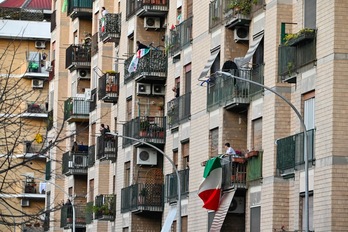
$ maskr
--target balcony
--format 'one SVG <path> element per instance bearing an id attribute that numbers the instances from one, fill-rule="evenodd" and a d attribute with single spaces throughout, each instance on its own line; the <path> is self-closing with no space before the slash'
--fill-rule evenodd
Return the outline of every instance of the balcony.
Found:
<path id="1" fill-rule="evenodd" d="M 167 110 L 168 124 L 169 128 L 172 128 L 177 126 L 181 123 L 185 122 L 190 119 L 191 113 L 190 114 L 191 98 L 191 93 L 186 93 L 188 94 L 182 95 L 172 100 L 167 103 Z"/>
<path id="2" fill-rule="evenodd" d="M 66 50 L 66 66 L 65 68 L 73 70 L 78 69 L 90 69 L 91 63 L 91 45 L 89 44 L 71 44 Z"/>
<path id="3" fill-rule="evenodd" d="M 48 117 L 47 106 L 48 105 L 44 104 L 29 102 L 31 103 L 27 103 L 27 109 L 22 115 L 22 117 L 39 118 L 46 118 Z"/>
<path id="4" fill-rule="evenodd" d="M 157 144 L 165 144 L 165 134 L 166 118 L 162 117 L 142 116 L 143 117 L 138 117 L 124 124 L 123 129 L 123 135 L 134 138 L 144 140 L 145 142 Z M 135 143 L 135 141 L 123 138 L 123 147 L 129 146 Z"/>
<path id="5" fill-rule="evenodd" d="M 66 203 L 61 209 L 61 214 L 60 227 L 66 229 L 71 229 L 73 226 L 73 212 L 72 205 L 67 205 Z M 85 228 L 86 226 L 86 205 L 74 205 L 75 213 L 75 228 Z"/>
<path id="6" fill-rule="evenodd" d="M 223 0 L 223 4 L 222 8 L 224 9 L 224 15 L 225 27 L 232 29 L 233 29 L 237 26 L 249 26 L 251 19 L 250 14 L 253 10 L 253 6 L 257 8 L 259 7 L 258 5 L 260 0 L 255 5 L 255 1 L 250 1 L 248 2 L 244 0 L 237 0 L 232 2 L 228 0 Z"/>
<path id="7" fill-rule="evenodd" d="M 92 15 L 93 3 L 91 0 L 68 0 L 67 13 L 67 15 L 74 19 L 78 17 L 79 18 L 87 19 L 91 20 Z"/>
<path id="8" fill-rule="evenodd" d="M 142 78 L 146 78 L 147 80 L 160 81 L 166 81 L 167 63 L 167 57 L 165 51 L 157 50 L 150 50 L 148 54 L 139 59 L 136 71 L 129 73 L 128 69 L 133 57 L 129 57 L 129 58 L 125 60 L 124 67 L 125 73 L 124 82 L 127 83 L 134 79 L 134 80 L 138 80 Z"/>
<path id="9" fill-rule="evenodd" d="M 247 166 L 246 159 L 241 157 L 242 158 L 233 158 L 232 156 L 228 156 L 223 158 L 221 163 L 222 165 L 222 181 L 221 190 L 225 190 L 229 189 L 234 186 L 236 188 L 246 189 L 247 187 L 246 182 Z"/>
<path id="10" fill-rule="evenodd" d="M 239 112 L 243 110 L 246 110 L 250 102 L 251 97 L 262 92 L 264 90 L 260 87 L 241 80 L 235 79 L 229 76 L 217 74 L 213 74 L 210 78 L 209 83 L 207 90 L 207 111 L 210 112 L 220 107 L 224 107 L 230 110 Z M 263 84 L 263 65 L 260 65 L 251 69 L 246 69 L 228 70 L 231 74 L 240 77 L 257 82 Z"/>
<path id="11" fill-rule="evenodd" d="M 189 18 L 178 25 L 177 25 L 175 29 L 171 30 L 170 31 L 169 48 L 171 56 L 175 55 L 186 47 L 190 45 L 192 40 L 192 24 L 193 18 L 191 17 Z"/>
<path id="12" fill-rule="evenodd" d="M 104 17 L 100 19 L 99 24 L 99 28 L 100 40 L 104 42 L 102 43 L 111 42 L 118 43 L 120 39 L 121 29 L 121 14 L 112 14 L 108 13 Z"/>
<path id="13" fill-rule="evenodd" d="M 23 68 L 26 70 L 23 70 L 25 74 L 24 75 L 25 78 L 29 78 L 46 79 L 49 77 L 49 71 L 48 69 L 51 63 L 52 62 L 45 60 L 48 58 L 46 54 L 42 54 L 41 52 L 34 52 L 32 51 L 28 53 L 27 58 L 27 62 L 25 66 Z"/>
<path id="14" fill-rule="evenodd" d="M 89 146 L 88 151 L 88 167 L 90 167 L 94 166 L 95 162 L 95 145 L 91 145 L 93 146 Z"/>
<path id="15" fill-rule="evenodd" d="M 32 153 L 36 154 L 43 153 L 43 152 L 45 149 L 45 143 L 39 143 L 34 140 L 35 141 L 24 141 L 24 145 L 23 143 L 24 148 L 24 152 L 28 154 L 28 153 Z"/>
<path id="16" fill-rule="evenodd" d="M 66 176 L 73 175 L 87 175 L 88 163 L 88 147 L 86 146 L 79 145 L 79 150 L 81 151 L 71 152 L 67 152 L 63 154 L 62 167 L 62 174 L 65 174 Z"/>
<path id="17" fill-rule="evenodd" d="M 121 213 L 132 212 L 142 211 L 159 212 L 163 212 L 164 203 L 163 201 L 164 197 L 163 194 L 163 185 L 159 184 L 142 184 L 138 183 L 125 188 L 121 189 Z"/>
<path id="18" fill-rule="evenodd" d="M 127 0 L 126 18 L 127 20 L 134 15 L 143 16 L 141 17 L 148 16 L 155 16 L 164 17 L 168 13 L 169 7 L 169 0 Z"/>
<path id="19" fill-rule="evenodd" d="M 105 74 L 99 78 L 98 99 L 103 101 L 106 102 L 113 103 L 117 103 L 119 94 L 119 80 L 120 74 L 118 73 L 107 73 Z"/>
<path id="20" fill-rule="evenodd" d="M 166 201 L 170 203 L 178 201 L 177 200 L 178 195 L 177 190 L 177 176 L 175 172 L 170 174 L 166 175 L 166 180 L 165 191 Z M 189 169 L 186 169 L 178 171 L 180 182 L 181 198 L 187 197 L 189 193 Z"/>
<path id="21" fill-rule="evenodd" d="M 114 136 L 110 135 L 102 135 L 97 137 L 97 159 L 102 160 L 110 160 L 113 162 L 115 162 L 117 157 L 117 140 Z"/>
<path id="22" fill-rule="evenodd" d="M 277 168 L 282 176 L 286 177 L 289 176 L 293 176 L 295 170 L 302 168 L 305 162 L 304 158 L 303 147 L 304 137 L 303 139 L 304 133 L 302 132 L 300 133 L 283 138 L 277 140 Z M 315 130 L 313 129 L 307 131 L 308 139 L 308 160 L 310 166 L 315 160 L 314 150 L 315 138 Z"/>
<path id="23" fill-rule="evenodd" d="M 93 223 L 93 211 L 94 203 L 92 200 L 91 202 L 87 202 L 86 209 L 86 224 L 90 224 Z"/>
<path id="24" fill-rule="evenodd" d="M 46 188 L 46 183 L 44 182 L 37 182 L 32 178 L 27 178 L 27 179 L 24 183 L 24 189 L 23 193 L 24 193 L 26 198 L 45 198 Z"/>
<path id="25" fill-rule="evenodd" d="M 100 220 L 110 221 L 114 221 L 115 220 L 116 212 L 116 195 L 111 194 L 109 195 L 102 195 L 96 196 L 95 201 L 95 207 L 94 205 L 93 210 L 95 213 L 95 219 Z"/>
<path id="26" fill-rule="evenodd" d="M 24 8 L 13 8 L 4 7 L 0 8 L 0 18 L 4 19 L 19 20 L 26 21 L 24 20 L 31 21 L 35 21 L 42 22 L 44 19 L 44 14 L 43 10 L 36 10 Z"/>
<path id="27" fill-rule="evenodd" d="M 72 122 L 79 122 L 88 121 L 89 119 L 89 114 L 90 102 L 87 101 L 86 102 L 84 98 L 68 98 L 64 103 L 64 120 L 66 120 L 71 123 Z"/>

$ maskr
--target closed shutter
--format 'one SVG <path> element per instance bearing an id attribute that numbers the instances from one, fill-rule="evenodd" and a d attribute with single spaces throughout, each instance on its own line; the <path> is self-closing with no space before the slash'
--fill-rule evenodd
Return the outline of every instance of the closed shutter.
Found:
<path id="1" fill-rule="evenodd" d="M 318 0 L 305 0 L 304 3 L 304 27 L 307 28 L 316 29 L 316 1 Z"/>

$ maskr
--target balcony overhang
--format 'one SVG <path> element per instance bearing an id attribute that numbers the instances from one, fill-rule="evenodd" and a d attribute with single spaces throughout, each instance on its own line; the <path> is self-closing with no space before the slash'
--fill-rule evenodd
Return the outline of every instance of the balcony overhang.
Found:
<path id="1" fill-rule="evenodd" d="M 48 113 L 23 113 L 22 112 L 21 117 L 30 118 L 46 118 L 48 117 Z"/>
<path id="2" fill-rule="evenodd" d="M 234 30 L 236 26 L 243 26 L 248 27 L 251 21 L 250 17 L 240 14 L 238 14 L 234 17 L 227 17 L 226 20 L 225 27 L 226 27 L 230 29 Z"/>
<path id="3" fill-rule="evenodd" d="M 162 17 L 166 16 L 169 10 L 169 9 L 168 5 L 164 5 L 148 4 L 149 5 L 145 5 L 136 12 L 136 15 L 140 17 L 152 16 L 153 17 Z"/>
<path id="4" fill-rule="evenodd" d="M 26 72 L 23 77 L 25 78 L 32 79 L 48 79 L 49 75 L 49 72 L 40 73 L 36 72 Z"/>

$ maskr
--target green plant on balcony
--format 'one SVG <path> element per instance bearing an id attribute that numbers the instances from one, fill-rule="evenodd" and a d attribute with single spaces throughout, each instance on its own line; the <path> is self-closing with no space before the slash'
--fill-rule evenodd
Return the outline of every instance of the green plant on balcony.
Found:
<path id="1" fill-rule="evenodd" d="M 148 129 L 149 131 L 150 124 L 148 120 L 143 120 L 145 121 L 141 121 L 140 124 L 140 136 L 146 136 Z"/>
<path id="2" fill-rule="evenodd" d="M 314 36 L 315 30 L 313 29 L 308 28 L 304 28 L 299 31 L 300 32 L 294 33 L 288 33 L 284 38 L 284 45 L 288 46 L 295 43 L 296 41 L 296 40 L 307 37 L 310 38 L 312 38 Z"/>
<path id="3" fill-rule="evenodd" d="M 239 13 L 243 15 L 248 15 L 251 13 L 252 5 L 258 3 L 258 0 L 231 0 L 228 5 L 227 9 L 225 10 L 232 9 L 235 11 L 236 15 L 237 14 Z"/>
<path id="4" fill-rule="evenodd" d="M 99 206 L 93 206 L 92 211 L 95 213 L 101 213 L 103 215 L 112 215 L 113 213 L 109 206 L 109 203 L 105 203 Z"/>

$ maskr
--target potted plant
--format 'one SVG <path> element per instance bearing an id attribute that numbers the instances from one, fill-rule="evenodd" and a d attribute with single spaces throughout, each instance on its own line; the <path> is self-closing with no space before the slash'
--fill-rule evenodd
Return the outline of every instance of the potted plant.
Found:
<path id="1" fill-rule="evenodd" d="M 308 28 L 304 28 L 299 31 L 300 32 L 295 33 L 291 33 L 287 34 L 284 38 L 284 45 L 288 46 L 292 46 L 295 45 L 300 42 L 305 40 L 309 40 L 314 38 L 315 36 L 315 30 L 313 29 Z"/>
<path id="2" fill-rule="evenodd" d="M 228 5 L 228 9 L 233 9 L 236 15 L 237 14 L 248 15 L 251 13 L 252 5 L 253 4 L 257 4 L 257 0 L 231 0 Z"/>
<path id="3" fill-rule="evenodd" d="M 139 193 L 139 202 L 140 204 L 144 204 L 145 202 L 146 197 L 148 194 L 148 192 L 146 188 L 145 187 L 141 189 Z"/>
<path id="4" fill-rule="evenodd" d="M 150 123 L 148 122 L 150 121 L 145 120 L 143 121 L 141 121 L 140 124 L 140 136 L 146 136 L 147 132 L 149 128 Z"/>

